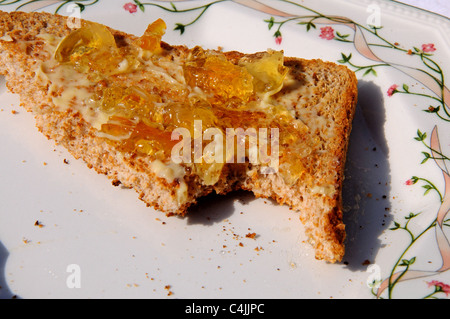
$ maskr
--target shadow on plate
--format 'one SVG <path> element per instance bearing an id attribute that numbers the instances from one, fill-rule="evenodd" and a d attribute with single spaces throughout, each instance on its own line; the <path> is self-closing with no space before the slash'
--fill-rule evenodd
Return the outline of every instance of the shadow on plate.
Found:
<path id="1" fill-rule="evenodd" d="M 391 177 L 388 159 L 388 147 L 384 132 L 386 118 L 384 106 L 384 95 L 380 88 L 372 82 L 359 81 L 358 85 L 359 95 L 350 141 L 345 172 L 345 179 L 343 188 L 344 221 L 347 230 L 346 249 L 346 254 L 343 261 L 348 269 L 355 271 L 365 271 L 370 263 L 373 263 L 376 256 L 382 245 L 379 237 L 389 226 L 392 220 L 389 198 Z"/>
<path id="2" fill-rule="evenodd" d="M 6 280 L 6 271 L 5 267 L 7 259 L 9 255 L 9 253 L 2 243 L 0 241 L 0 299 L 10 299 L 17 298 L 17 296 L 12 293 L 8 287 Z"/>
<path id="3" fill-rule="evenodd" d="M 226 195 L 226 196 L 213 193 L 199 199 L 197 204 L 191 208 L 188 215 L 186 216 L 188 224 L 212 225 L 230 217 L 235 211 L 234 203 L 237 201 L 243 205 L 247 205 L 257 198 L 249 191 L 235 191 Z"/>

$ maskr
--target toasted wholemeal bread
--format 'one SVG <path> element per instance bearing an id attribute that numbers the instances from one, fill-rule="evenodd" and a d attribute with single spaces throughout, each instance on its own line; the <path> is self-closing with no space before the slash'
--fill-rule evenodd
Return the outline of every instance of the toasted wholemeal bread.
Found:
<path id="1" fill-rule="evenodd" d="M 283 57 L 282 52 L 269 51 L 249 54 L 173 46 L 159 40 L 164 30 L 164 23 L 158 19 L 141 38 L 85 21 L 80 29 L 68 28 L 66 17 L 46 13 L 0 12 L 0 74 L 5 74 L 9 90 L 20 95 L 22 105 L 35 116 L 38 129 L 49 138 L 66 147 L 74 157 L 83 159 L 89 167 L 109 177 L 115 183 L 134 188 L 145 203 L 168 214 L 184 215 L 199 197 L 212 193 L 223 194 L 240 189 L 249 190 L 259 197 L 272 198 L 298 211 L 317 258 L 332 262 L 341 261 L 344 254 L 345 227 L 342 220 L 341 193 L 346 153 L 357 96 L 357 81 L 353 72 L 342 66 L 318 60 Z M 200 140 L 200 145 L 195 143 L 197 123 L 202 133 L 215 128 L 224 133 L 234 129 L 233 142 L 240 127 L 249 135 L 243 135 L 247 145 L 240 156 L 235 143 L 229 149 L 225 141 L 214 143 L 214 153 L 206 150 L 212 138 Z M 253 154 L 262 159 L 262 153 L 252 153 L 251 145 L 260 149 L 266 145 L 266 161 L 250 160 Z M 183 134 L 193 133 L 193 146 L 182 148 L 187 140 Z M 266 136 L 255 144 L 249 144 L 253 133 Z M 223 161 L 206 161 L 223 150 Z M 202 156 L 195 157 L 199 148 Z M 176 146 L 181 152 L 174 153 Z"/>

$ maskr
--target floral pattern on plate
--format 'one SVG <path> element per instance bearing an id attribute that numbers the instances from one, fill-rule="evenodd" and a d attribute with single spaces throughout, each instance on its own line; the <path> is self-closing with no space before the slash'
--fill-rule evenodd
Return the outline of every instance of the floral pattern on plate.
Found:
<path id="1" fill-rule="evenodd" d="M 404 249 L 398 251 L 397 256 L 392 256 L 392 266 L 389 277 L 376 279 L 368 285 L 376 298 L 394 298 L 394 291 L 402 282 L 423 279 L 428 279 L 423 284 L 418 286 L 423 288 L 422 298 L 438 298 L 450 296 L 450 283 L 441 281 L 439 276 L 450 269 L 450 245 L 447 230 L 450 226 L 450 173 L 449 169 L 450 159 L 446 145 L 441 145 L 439 134 L 449 135 L 450 121 L 450 91 L 445 81 L 446 77 L 442 66 L 434 58 L 434 54 L 440 50 L 440 43 L 430 43 L 425 39 L 418 39 L 417 44 L 411 47 L 403 47 L 398 43 L 401 39 L 390 39 L 384 32 L 383 25 L 357 23 L 351 17 L 324 14 L 305 5 L 298 1 L 277 1 L 262 3 L 255 0 L 228 0 L 208 1 L 201 5 L 190 5 L 188 1 L 135 1 L 124 1 L 123 7 L 124 13 L 135 14 L 140 10 L 144 14 L 147 7 L 156 7 L 172 14 L 195 13 L 194 18 L 187 22 L 174 24 L 174 29 L 182 35 L 205 14 L 213 6 L 222 2 L 231 1 L 266 15 L 265 21 L 269 32 L 273 32 L 274 43 L 279 46 L 287 41 L 283 36 L 283 28 L 290 24 L 306 28 L 298 32 L 306 32 L 325 41 L 337 41 L 342 43 L 342 50 L 346 49 L 345 45 L 350 45 L 359 54 L 358 61 L 362 58 L 368 63 L 362 64 L 354 61 L 355 55 L 342 51 L 338 63 L 346 65 L 353 70 L 362 78 L 368 76 L 378 76 L 378 72 L 383 68 L 392 68 L 408 76 L 409 83 L 390 83 L 385 88 L 385 94 L 391 100 L 400 95 L 423 98 L 420 106 L 424 112 L 435 117 L 433 129 L 428 132 L 422 132 L 419 128 L 414 139 L 423 146 L 423 159 L 421 164 L 433 161 L 442 174 L 444 189 L 440 188 L 429 177 L 413 176 L 404 182 L 404 187 L 415 187 L 419 184 L 424 190 L 424 196 L 434 192 L 439 203 L 438 211 L 410 212 L 401 219 L 393 222 L 390 232 L 405 232 L 409 240 L 405 242 Z M 55 14 L 68 5 L 77 6 L 81 12 L 101 1 L 97 0 L 70 0 L 64 1 L 52 0 L 14 1 L 2 0 L 0 6 L 16 5 L 16 10 L 37 10 L 53 6 Z M 440 266 L 430 270 L 416 267 L 416 263 L 421 257 L 420 253 L 413 256 L 406 256 L 430 231 L 435 233 L 434 238 L 425 245 L 438 248 L 441 259 Z M 408 56 L 416 59 L 415 63 L 403 64 L 391 62 L 380 57 L 378 53 L 380 49 L 391 50 L 393 55 Z M 429 225 L 419 230 L 412 230 L 409 223 L 422 214 L 434 214 L 435 218 Z M 426 88 L 426 92 L 412 89 L 412 82 L 419 82 Z M 278 4 L 284 5 L 281 9 Z M 299 8 L 303 13 L 299 14 Z"/>

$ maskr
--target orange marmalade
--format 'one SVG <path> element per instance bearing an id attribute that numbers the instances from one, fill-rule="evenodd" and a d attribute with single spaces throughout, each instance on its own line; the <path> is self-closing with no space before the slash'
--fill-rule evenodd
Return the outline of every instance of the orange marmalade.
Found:
<path id="1" fill-rule="evenodd" d="M 53 92 L 59 92 L 58 81 L 52 81 L 64 75 L 72 80 L 65 82 L 64 94 L 55 93 L 55 105 L 73 104 L 79 99 L 86 107 L 80 111 L 98 132 L 98 134 L 124 153 L 148 156 L 159 163 L 169 163 L 174 147 L 180 141 L 174 138 L 173 131 L 184 128 L 195 140 L 199 133 L 194 129 L 197 122 L 202 132 L 212 129 L 225 134 L 228 129 L 268 129 L 267 138 L 271 138 L 275 128 L 279 134 L 279 154 L 280 172 L 287 183 L 292 184 L 298 179 L 305 169 L 299 157 L 309 154 L 305 134 L 308 128 L 287 108 L 274 102 L 273 96 L 281 90 L 289 70 L 284 65 L 283 52 L 270 51 L 231 62 L 222 51 L 203 49 L 197 46 L 186 53 L 175 55 L 161 41 L 166 29 L 165 22 L 160 19 L 151 24 L 141 37 L 131 40 L 115 36 L 105 26 L 87 21 L 81 28 L 73 31 L 58 43 L 54 52 L 54 63 L 41 66 L 42 71 L 52 83 Z M 229 157 L 221 161 L 209 161 L 200 156 L 200 160 L 192 160 L 181 164 L 197 174 L 205 185 L 212 185 L 219 180 L 226 162 L 232 162 Z M 244 158 L 249 156 L 251 146 L 247 146 Z M 209 141 L 201 140 L 201 147 L 206 147 Z M 270 143 L 266 152 L 270 153 L 274 145 Z M 188 152 L 194 152 L 194 142 Z M 257 143 L 264 142 L 260 138 Z"/>

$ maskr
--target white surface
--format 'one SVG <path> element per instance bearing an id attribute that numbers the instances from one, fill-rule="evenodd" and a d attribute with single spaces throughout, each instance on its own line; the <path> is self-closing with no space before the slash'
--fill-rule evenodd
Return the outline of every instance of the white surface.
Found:
<path id="1" fill-rule="evenodd" d="M 17 97 L 7 93 L 1 83 L 0 142 L 0 167 L 2 204 L 0 208 L 0 296 L 8 297 L 14 294 L 24 298 L 362 298 L 373 298 L 366 283 L 371 275 L 368 264 L 377 266 L 383 279 L 389 275 L 393 263 L 407 243 L 408 237 L 405 233 L 389 230 L 394 221 L 400 221 L 411 212 L 422 211 L 424 218 L 412 224 L 419 230 L 439 206 L 434 195 L 423 196 L 423 188 L 405 186 L 405 181 L 414 175 L 426 176 L 443 188 L 440 172 L 431 163 L 420 165 L 422 146 L 413 139 L 418 128 L 428 133 L 435 124 L 435 118 L 424 113 L 422 99 L 408 96 L 386 97 L 386 91 L 393 83 L 418 85 L 404 74 L 390 68 L 378 68 L 376 76 L 359 77 L 360 96 L 351 139 L 344 188 L 345 221 L 347 225 L 347 253 L 342 264 L 331 265 L 314 259 L 311 247 L 307 244 L 297 214 L 270 201 L 258 200 L 247 194 L 208 199 L 185 218 L 167 217 L 146 207 L 132 191 L 111 186 L 104 176 L 99 176 L 42 136 L 34 127 L 32 116 L 19 108 Z M 352 44 L 319 39 L 321 25 L 307 33 L 304 26 L 293 24 L 283 29 L 283 43 L 277 47 L 264 19 L 268 15 L 228 2 L 210 8 L 201 19 L 181 36 L 169 27 L 165 40 L 170 43 L 196 44 L 252 52 L 272 47 L 285 50 L 286 54 L 337 61 L 343 53 L 352 53 L 357 64 L 366 65 L 372 62 L 359 56 Z M 433 19 L 426 19 L 427 15 L 400 8 L 396 11 L 384 11 L 382 33 L 388 40 L 401 42 L 406 47 L 419 46 L 423 43 L 434 43 L 438 49 L 434 56 L 448 75 L 448 35 L 438 32 Z M 108 11 L 101 7 L 86 7 L 83 18 L 96 20 L 125 31 L 141 34 L 148 22 L 162 15 L 170 27 L 181 21 L 187 22 L 191 16 L 172 14 L 153 8 L 132 15 L 122 9 L 125 1 L 108 0 Z M 320 3 L 320 11 L 361 20 L 367 16 L 366 7 L 359 1 L 314 1 L 300 2 L 313 7 Z M 439 263 L 439 255 L 431 239 L 411 252 L 418 254 L 417 263 L 431 268 Z M 417 280 L 408 285 L 401 285 L 399 297 L 423 297 L 428 290 L 424 280 Z M 81 269 L 81 288 L 70 288 L 67 284 L 70 274 L 67 267 L 76 264 Z M 259 236 L 253 240 L 244 236 L 253 231 Z M 438 279 L 450 283 L 447 273 Z M 45 225 L 41 228 L 34 226 L 36 219 Z M 399 58 L 394 53 L 385 58 Z M 403 53 L 401 61 L 410 57 Z"/>
<path id="2" fill-rule="evenodd" d="M 411 5 L 433 12 L 443 15 L 447 17 L 450 17 L 450 1 L 446 0 L 402 0 L 401 2 Z"/>

